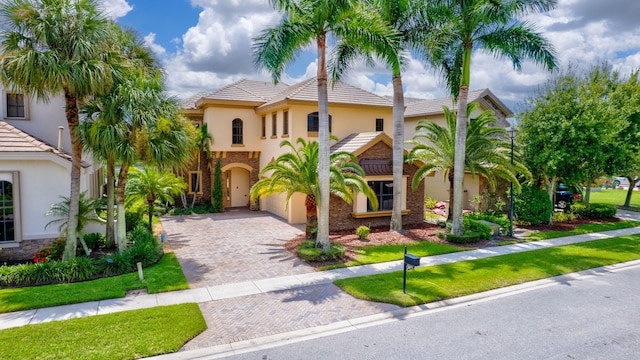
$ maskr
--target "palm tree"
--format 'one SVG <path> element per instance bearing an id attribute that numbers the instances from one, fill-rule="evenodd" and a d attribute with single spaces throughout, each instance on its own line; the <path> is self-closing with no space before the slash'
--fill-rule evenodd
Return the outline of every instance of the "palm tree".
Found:
<path id="1" fill-rule="evenodd" d="M 208 130 L 207 123 L 203 123 L 201 127 L 198 130 L 195 141 L 196 152 L 197 162 L 196 183 L 193 197 L 191 207 L 194 207 L 196 198 L 198 191 L 202 191 L 200 187 L 201 154 L 204 152 L 205 158 L 210 160 L 211 154 L 210 146 L 214 140 Z"/>
<path id="2" fill-rule="evenodd" d="M 79 210 L 76 218 L 77 220 L 76 233 L 82 244 L 86 255 L 90 256 L 90 251 L 83 239 L 83 229 L 90 223 L 101 223 L 102 221 L 98 216 L 96 212 L 101 208 L 100 200 L 95 198 L 87 197 L 85 192 L 81 192 L 79 199 Z M 66 232 L 69 223 L 70 203 L 70 197 L 61 196 L 62 202 L 51 205 L 49 210 L 45 214 L 45 216 L 56 216 L 58 218 L 51 221 L 45 225 L 45 228 L 52 224 L 59 224 L 59 231 Z"/>
<path id="3" fill-rule="evenodd" d="M 324 251 L 329 250 L 329 205 L 330 189 L 327 72 L 326 52 L 328 36 L 332 35 L 338 39 L 346 39 L 350 43 L 384 43 L 388 37 L 388 30 L 377 14 L 359 0 L 348 0 L 321 1 L 316 0 L 271 0 L 272 6 L 284 14 L 278 26 L 264 30 L 254 41 L 255 64 L 266 69 L 272 74 L 273 81 L 277 83 L 286 67 L 309 42 L 315 39 L 317 51 L 318 115 L 319 123 L 318 135 L 319 149 L 319 184 L 318 195 L 319 199 L 318 240 Z"/>
<path id="4" fill-rule="evenodd" d="M 172 204 L 174 200 L 174 196 L 185 190 L 187 186 L 183 179 L 170 172 L 160 172 L 154 167 L 148 166 L 142 169 L 139 169 L 135 167 L 131 168 L 126 188 L 126 195 L 133 201 L 138 200 L 142 200 L 146 202 L 148 209 L 149 222 L 148 224 L 150 232 L 152 229 L 152 220 L 154 212 L 154 205 L 156 201 L 167 202 Z"/>
<path id="5" fill-rule="evenodd" d="M 451 93 L 457 100 L 458 113 L 455 142 L 455 157 L 454 168 L 463 168 L 465 163 L 466 117 L 467 102 L 470 82 L 471 61 L 472 51 L 479 48 L 497 57 L 510 59 L 516 69 L 520 69 L 522 60 L 528 59 L 550 70 L 556 68 L 556 63 L 553 46 L 528 23 L 518 20 L 518 16 L 534 12 L 548 11 L 555 7 L 557 0 L 436 0 L 431 3 L 438 13 L 446 17 L 446 21 L 430 33 L 431 45 L 438 43 L 429 52 L 424 54 L 428 61 L 441 72 Z M 452 233 L 462 235 L 463 182 L 464 171 L 454 171 L 453 220 Z"/>
<path id="6" fill-rule="evenodd" d="M 406 60 L 407 50 L 412 49 L 419 53 L 423 53 L 428 50 L 426 46 L 428 37 L 426 35 L 429 31 L 435 17 L 431 11 L 427 11 L 426 3 L 421 1 L 401 0 L 371 0 L 369 1 L 387 25 L 397 33 L 397 37 L 391 37 L 392 42 L 353 44 L 343 40 L 337 48 L 332 76 L 336 80 L 346 71 L 354 57 L 363 57 L 367 63 L 374 64 L 371 53 L 392 69 L 393 104 L 393 207 L 390 225 L 390 231 L 402 231 L 402 196 L 403 192 L 402 183 L 404 156 L 404 95 L 402 83 L 402 67 Z"/>
<path id="7" fill-rule="evenodd" d="M 69 221 L 66 246 L 63 256 L 64 262 L 75 257 L 77 220 L 80 192 L 80 181 L 83 145 L 77 130 L 79 123 L 78 104 L 91 95 L 103 93 L 110 88 L 112 81 L 112 67 L 105 61 L 109 56 L 109 22 L 97 8 L 97 2 L 93 0 L 76 1 L 72 0 L 5 0 L 0 8 L 0 16 L 3 20 L 4 29 L 0 34 L 2 54 L 0 56 L 0 82 L 19 89 L 36 98 L 47 101 L 51 95 L 62 93 L 65 99 L 65 109 L 72 146 L 72 168 L 71 173 Z"/>
<path id="8" fill-rule="evenodd" d="M 510 143 L 504 140 L 508 133 L 502 128 L 489 126 L 497 121 L 491 110 L 485 110 L 472 120 L 467 119 L 479 106 L 477 102 L 468 103 L 466 114 L 468 130 L 466 136 L 465 170 L 470 172 L 473 176 L 478 175 L 487 180 L 492 190 L 495 190 L 497 178 L 501 178 L 514 184 L 516 190 L 520 192 L 520 184 L 518 180 L 518 173 L 530 179 L 531 175 L 525 165 L 516 160 L 511 165 L 511 152 Z M 451 204 L 453 198 L 455 165 L 456 134 L 457 114 L 446 107 L 443 107 L 447 127 L 441 126 L 429 120 L 421 120 L 416 127 L 416 133 L 411 141 L 406 142 L 415 145 L 410 151 L 407 157 L 407 162 L 419 161 L 423 163 L 412 179 L 412 186 L 415 190 L 424 178 L 433 171 L 441 171 L 449 181 L 449 199 Z M 448 221 L 452 221 L 452 212 L 449 210 Z"/>
<path id="9" fill-rule="evenodd" d="M 319 152 L 319 144 L 314 141 L 308 142 L 299 137 L 296 142 L 300 146 L 297 150 L 294 145 L 287 140 L 281 142 L 279 147 L 288 147 L 292 150 L 281 155 L 273 162 L 267 165 L 259 174 L 263 178 L 253 185 L 250 191 L 252 202 L 261 197 L 282 193 L 287 193 L 287 204 L 293 193 L 301 193 L 306 195 L 305 203 L 307 219 L 306 228 L 306 239 L 314 239 L 314 230 L 317 225 L 317 201 L 319 190 L 319 176 L 318 172 Z M 354 193 L 361 192 L 365 194 L 375 209 L 377 210 L 378 204 L 376 195 L 363 178 L 365 174 L 361 167 L 357 164 L 357 160 L 353 154 L 346 152 L 336 152 L 330 155 L 330 193 L 339 197 L 348 203 L 352 202 Z M 315 238 L 317 247 L 323 246 L 319 238 Z"/>

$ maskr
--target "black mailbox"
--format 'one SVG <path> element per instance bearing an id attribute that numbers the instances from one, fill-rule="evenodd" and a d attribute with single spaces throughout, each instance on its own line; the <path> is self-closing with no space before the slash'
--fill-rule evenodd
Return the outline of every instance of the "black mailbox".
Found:
<path id="1" fill-rule="evenodd" d="M 404 254 L 404 258 L 405 264 L 411 266 L 415 267 L 420 265 L 420 257 L 417 256 L 412 254 Z"/>

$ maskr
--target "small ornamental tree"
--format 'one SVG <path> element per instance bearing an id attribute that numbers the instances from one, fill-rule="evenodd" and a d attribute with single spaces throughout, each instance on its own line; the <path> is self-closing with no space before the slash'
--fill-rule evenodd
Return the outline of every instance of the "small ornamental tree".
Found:
<path id="1" fill-rule="evenodd" d="M 529 223 L 533 225 L 548 223 L 553 209 L 550 198 L 549 198 L 544 190 L 538 187 L 523 185 L 520 194 L 515 194 L 514 203 L 514 212 L 518 222 Z"/>
<path id="2" fill-rule="evenodd" d="M 218 213 L 223 212 L 223 198 L 222 183 L 222 175 L 220 159 L 218 159 L 216 163 L 215 169 L 213 189 L 211 194 L 213 210 L 214 213 Z"/>

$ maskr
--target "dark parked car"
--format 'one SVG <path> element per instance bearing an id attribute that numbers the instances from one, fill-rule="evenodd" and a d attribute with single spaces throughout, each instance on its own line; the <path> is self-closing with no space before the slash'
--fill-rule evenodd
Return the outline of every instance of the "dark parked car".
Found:
<path id="1" fill-rule="evenodd" d="M 577 186 L 564 184 L 561 183 L 557 185 L 555 195 L 555 208 L 566 209 L 567 205 L 572 203 L 575 201 L 579 201 L 582 197 L 582 191 L 581 187 Z"/>

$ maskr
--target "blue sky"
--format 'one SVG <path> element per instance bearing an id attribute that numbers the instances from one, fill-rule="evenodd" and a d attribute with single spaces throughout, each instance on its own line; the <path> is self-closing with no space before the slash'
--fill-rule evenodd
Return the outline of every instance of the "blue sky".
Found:
<path id="1" fill-rule="evenodd" d="M 168 91 L 173 95 L 185 97 L 200 91 L 211 91 L 243 78 L 270 80 L 270 76 L 255 69 L 251 57 L 251 39 L 266 27 L 277 23 L 279 16 L 269 6 L 268 0 L 102 0 L 105 7 L 119 23 L 138 32 L 161 60 L 166 70 Z M 547 14 L 537 14 L 526 18 L 555 45 L 561 67 L 570 64 L 585 67 L 607 60 L 625 75 L 640 67 L 640 23 L 636 20 L 640 11 L 640 0 L 558 0 L 557 8 Z M 509 62 L 496 59 L 477 51 L 473 56 L 472 88 L 489 88 L 514 110 L 527 97 L 550 76 L 547 72 L 527 62 L 519 73 L 514 70 Z M 413 59 L 404 71 L 403 78 L 407 96 L 429 98 L 447 96 L 438 78 L 418 60 Z M 356 65 L 345 81 L 381 95 L 391 95 L 391 79 L 384 67 L 370 69 Z M 315 52 L 309 49 L 290 67 L 282 80 L 291 84 L 315 75 Z"/>

